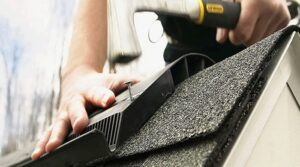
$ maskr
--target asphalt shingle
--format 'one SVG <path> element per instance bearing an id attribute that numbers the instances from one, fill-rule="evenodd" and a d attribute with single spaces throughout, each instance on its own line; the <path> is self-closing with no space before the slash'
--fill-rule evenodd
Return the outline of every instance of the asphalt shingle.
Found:
<path id="1" fill-rule="evenodd" d="M 237 54 L 213 66 L 202 71 L 187 79 L 178 86 L 173 94 L 160 108 L 144 126 L 139 131 L 116 150 L 115 160 L 108 161 L 105 165 L 110 166 L 181 166 L 198 166 L 207 165 L 209 161 L 213 161 L 221 155 L 219 152 L 231 141 L 230 136 L 238 131 L 234 132 L 234 128 L 243 124 L 246 110 L 250 110 L 251 106 L 246 107 L 248 102 L 255 100 L 255 99 L 244 98 L 250 94 L 256 94 L 251 98 L 257 98 L 260 89 L 255 88 L 263 86 L 263 81 L 259 80 L 261 74 L 272 57 L 277 55 L 276 49 L 281 40 L 298 28 L 290 27 L 280 31 Z M 215 151 L 218 147 L 218 152 Z"/>

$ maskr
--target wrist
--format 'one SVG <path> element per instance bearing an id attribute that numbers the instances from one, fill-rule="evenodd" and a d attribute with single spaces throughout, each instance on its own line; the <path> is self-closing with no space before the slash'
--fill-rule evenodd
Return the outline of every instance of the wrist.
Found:
<path id="1" fill-rule="evenodd" d="M 63 80 L 69 76 L 74 74 L 79 75 L 83 75 L 89 73 L 100 73 L 101 71 L 100 69 L 92 65 L 88 64 L 79 64 L 81 65 L 73 66 L 67 66 L 64 68 L 63 68 L 61 73 L 62 79 Z"/>

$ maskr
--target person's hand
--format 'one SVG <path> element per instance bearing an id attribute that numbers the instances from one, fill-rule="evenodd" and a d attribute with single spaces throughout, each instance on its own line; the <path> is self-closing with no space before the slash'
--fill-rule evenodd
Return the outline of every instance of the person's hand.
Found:
<path id="1" fill-rule="evenodd" d="M 91 112 L 92 106 L 96 107 L 106 108 L 112 104 L 115 100 L 115 93 L 118 93 L 126 88 L 127 88 L 125 82 L 130 81 L 137 84 L 138 80 L 128 76 L 122 76 L 115 74 L 103 74 L 99 73 L 92 69 L 82 66 L 84 67 L 79 67 L 64 76 L 63 76 L 60 105 L 55 121 L 40 140 L 37 145 L 35 150 L 31 156 L 33 160 L 37 159 L 46 152 L 50 152 L 56 149 L 60 145 L 62 144 L 65 138 L 68 134 L 70 129 L 72 128 L 75 134 L 79 134 L 88 124 L 88 116 L 87 112 Z"/>
<path id="2" fill-rule="evenodd" d="M 217 29 L 216 39 L 219 43 L 223 43 L 229 38 L 232 44 L 237 45 L 244 44 L 242 45 L 248 46 L 268 36 L 274 32 L 287 26 L 290 20 L 290 15 L 287 7 L 286 0 L 241 0 L 241 11 L 239 20 L 237 25 L 234 30 L 229 30 L 221 28 Z"/>

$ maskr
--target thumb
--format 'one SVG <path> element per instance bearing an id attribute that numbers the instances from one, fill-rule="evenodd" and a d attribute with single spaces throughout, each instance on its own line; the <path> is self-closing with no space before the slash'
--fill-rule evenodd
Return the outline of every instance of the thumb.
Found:
<path id="1" fill-rule="evenodd" d="M 216 41 L 219 43 L 224 43 L 228 38 L 228 33 L 229 33 L 228 29 L 222 28 L 217 28 L 216 37 Z"/>
<path id="2" fill-rule="evenodd" d="M 127 85 L 125 83 L 130 81 L 132 84 L 135 84 L 141 81 L 142 79 L 142 77 L 141 76 L 133 75 L 124 75 L 114 74 L 112 77 L 113 82 L 110 87 L 113 92 L 118 93 L 126 89 L 127 87 Z"/>
<path id="3" fill-rule="evenodd" d="M 112 104 L 115 100 L 115 95 L 112 91 L 108 89 L 103 87 L 96 86 L 89 89 L 89 90 L 84 92 L 84 96 L 85 96 L 87 101 L 93 105 L 97 106 L 98 107 L 105 108 Z"/>

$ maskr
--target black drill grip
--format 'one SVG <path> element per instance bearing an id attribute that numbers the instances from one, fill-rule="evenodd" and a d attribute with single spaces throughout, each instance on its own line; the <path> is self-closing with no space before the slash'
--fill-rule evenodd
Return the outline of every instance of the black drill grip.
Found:
<path id="1" fill-rule="evenodd" d="M 207 26 L 216 27 L 220 27 L 232 29 L 236 26 L 239 19 L 241 8 L 241 7 L 240 3 L 227 2 L 219 0 L 199 0 L 200 10 L 200 14 L 199 23 Z M 201 14 L 202 16 L 202 21 L 201 18 Z"/>

